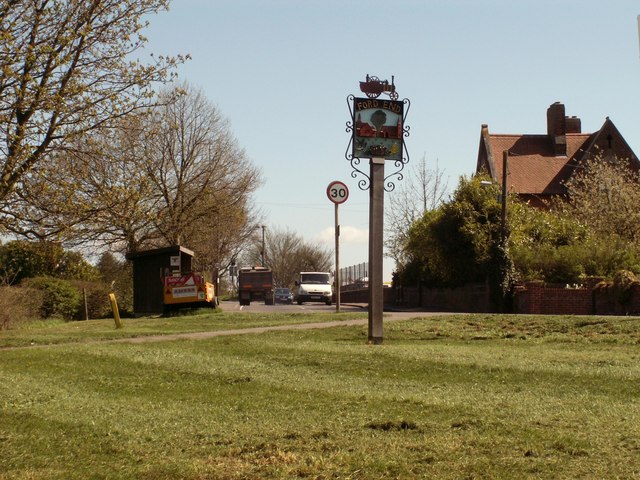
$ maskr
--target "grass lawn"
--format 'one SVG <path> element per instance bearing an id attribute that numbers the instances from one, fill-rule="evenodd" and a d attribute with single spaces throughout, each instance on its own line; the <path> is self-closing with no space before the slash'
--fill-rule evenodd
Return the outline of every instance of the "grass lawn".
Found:
<path id="1" fill-rule="evenodd" d="M 0 332 L 0 347 L 38 346 L 55 344 L 82 343 L 129 338 L 161 335 L 182 334 L 261 327 L 347 320 L 358 318 L 367 318 L 367 313 L 315 313 L 311 315 L 296 313 L 289 314 L 227 313 L 203 309 L 190 316 L 144 317 L 133 319 L 122 319 L 124 328 L 117 330 L 113 319 L 70 322 L 59 320 L 50 320 L 26 324 L 18 328 Z"/>
<path id="2" fill-rule="evenodd" d="M 140 344 L 90 342 L 86 339 L 109 338 L 107 323 L 99 333 L 79 322 L 0 332 L 0 346 L 47 343 L 49 333 L 57 346 L 0 350 L 0 479 L 91 479 L 402 478 L 522 478 L 575 479 L 640 478 L 640 318 L 630 317 L 550 317 L 479 315 L 452 315 L 385 323 L 384 345 L 366 345 L 367 326 L 343 326 L 320 330 L 297 330 Z M 266 318 L 221 313 L 204 323 L 204 316 L 145 320 L 144 335 L 173 332 L 177 330 L 200 331 L 238 322 L 297 323 L 320 320 L 317 315 L 289 317 L 275 314 Z M 135 328 L 125 319 L 125 330 Z"/>

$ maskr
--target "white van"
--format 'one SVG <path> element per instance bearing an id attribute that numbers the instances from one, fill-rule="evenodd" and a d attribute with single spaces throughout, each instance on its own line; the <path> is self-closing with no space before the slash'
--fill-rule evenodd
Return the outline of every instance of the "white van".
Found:
<path id="1" fill-rule="evenodd" d="M 296 301 L 299 306 L 304 302 L 323 302 L 327 305 L 331 305 L 333 296 L 332 275 L 327 272 L 300 272 L 299 279 L 295 283 L 298 288 Z"/>

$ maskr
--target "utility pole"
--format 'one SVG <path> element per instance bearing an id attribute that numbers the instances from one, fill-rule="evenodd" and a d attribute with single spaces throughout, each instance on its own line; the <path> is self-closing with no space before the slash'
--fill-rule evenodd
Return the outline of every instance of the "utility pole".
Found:
<path id="1" fill-rule="evenodd" d="M 262 239 L 261 258 L 261 266 L 264 267 L 265 265 L 265 233 L 266 225 L 261 225 L 262 233 Z"/>

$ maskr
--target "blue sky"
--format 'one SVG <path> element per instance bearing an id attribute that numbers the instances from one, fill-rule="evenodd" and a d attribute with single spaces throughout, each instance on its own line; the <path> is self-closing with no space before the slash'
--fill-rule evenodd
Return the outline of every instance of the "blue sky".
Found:
<path id="1" fill-rule="evenodd" d="M 344 127 L 350 119 L 346 98 L 350 93 L 360 97 L 359 82 L 368 74 L 391 80 L 393 74 L 399 97 L 412 101 L 406 124 L 411 128 L 406 142 L 411 166 L 424 156 L 432 169 L 438 163 L 453 190 L 461 175 L 471 175 L 475 169 L 481 125 L 486 123 L 492 133 L 546 133 L 546 108 L 556 100 L 565 104 L 566 114 L 581 117 L 583 133 L 599 129 L 608 115 L 636 153 L 640 155 L 640 58 L 637 17 L 640 5 L 636 0 L 518 0 L 359 0 L 173 0 L 170 10 L 150 18 L 148 51 L 158 54 L 190 54 L 193 59 L 179 68 L 179 78 L 201 89 L 230 121 L 232 130 L 252 161 L 263 170 L 265 183 L 256 193 L 255 202 L 264 211 L 267 228 L 289 229 L 314 242 L 333 248 L 334 210 L 325 190 L 334 179 L 345 182 L 351 191 L 348 201 L 340 207 L 341 241 L 341 267 L 367 261 L 368 191 L 360 190 L 344 155 L 350 138 Z M 393 264 L 385 261 L 385 280 L 390 279 Z"/>

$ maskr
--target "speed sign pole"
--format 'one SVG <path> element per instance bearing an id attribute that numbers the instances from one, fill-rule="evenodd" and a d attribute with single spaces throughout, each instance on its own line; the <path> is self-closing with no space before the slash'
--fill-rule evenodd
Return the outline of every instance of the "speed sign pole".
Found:
<path id="1" fill-rule="evenodd" d="M 334 203 L 335 219 L 335 274 L 334 278 L 336 297 L 336 313 L 340 312 L 340 290 L 341 286 L 340 277 L 339 250 L 339 237 L 340 233 L 339 214 L 338 208 L 339 204 L 343 203 L 347 200 L 349 193 L 347 186 L 343 183 L 338 181 L 332 181 L 327 188 L 327 197 Z"/>

